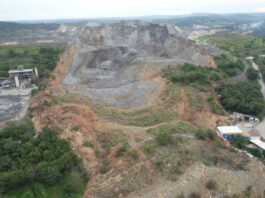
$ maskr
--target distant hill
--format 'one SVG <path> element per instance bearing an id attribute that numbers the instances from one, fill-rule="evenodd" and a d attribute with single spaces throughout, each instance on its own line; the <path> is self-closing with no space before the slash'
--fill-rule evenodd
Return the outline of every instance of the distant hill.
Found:
<path id="1" fill-rule="evenodd" d="M 261 13 L 257 14 L 225 14 L 221 15 L 213 14 L 195 14 L 188 17 L 184 17 L 180 18 L 179 17 L 173 18 L 167 18 L 155 19 L 151 22 L 160 23 L 166 23 L 175 24 L 182 28 L 187 29 L 193 28 L 194 26 L 198 25 L 202 26 L 206 26 L 210 28 L 214 28 L 219 27 L 228 29 L 233 30 L 238 30 L 246 28 L 251 28 L 254 23 L 259 23 L 261 24 L 264 20 L 265 22 L 265 15 L 264 13 Z"/>
<path id="2" fill-rule="evenodd" d="M 60 26 L 59 24 L 51 23 L 47 24 L 43 23 L 29 24 L 20 23 L 10 22 L 0 22 L 0 36 L 4 37 L 8 37 L 21 36 L 31 35 L 35 33 L 39 33 L 44 32 L 55 30 Z"/>

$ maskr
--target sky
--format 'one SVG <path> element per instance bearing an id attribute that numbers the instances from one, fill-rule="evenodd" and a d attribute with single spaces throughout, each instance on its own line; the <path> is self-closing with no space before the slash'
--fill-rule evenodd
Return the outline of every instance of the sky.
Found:
<path id="1" fill-rule="evenodd" d="M 245 12 L 249 13 L 258 12 L 265 12 L 265 0 L 0 0 L 0 21 L 19 20 L 28 20 L 51 19 L 95 18 L 108 17 L 124 17 L 137 16 L 160 15 L 180 15 L 194 13 L 241 13 Z"/>

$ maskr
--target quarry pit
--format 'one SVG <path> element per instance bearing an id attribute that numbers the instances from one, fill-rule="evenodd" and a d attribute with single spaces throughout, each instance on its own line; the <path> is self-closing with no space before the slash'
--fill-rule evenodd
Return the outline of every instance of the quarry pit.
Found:
<path id="1" fill-rule="evenodd" d="M 152 100 L 163 86 L 160 82 L 153 81 L 152 76 L 156 75 L 169 65 L 177 65 L 186 62 L 215 67 L 213 56 L 221 52 L 217 49 L 213 49 L 207 50 L 207 48 L 199 46 L 196 42 L 183 37 L 176 26 L 172 25 L 163 25 L 155 24 L 139 21 L 123 21 L 113 24 L 100 25 L 93 23 L 89 23 L 83 28 L 77 43 L 77 47 L 70 70 L 61 85 L 73 93 L 86 95 L 95 103 L 103 104 L 125 109 L 151 106 Z"/>

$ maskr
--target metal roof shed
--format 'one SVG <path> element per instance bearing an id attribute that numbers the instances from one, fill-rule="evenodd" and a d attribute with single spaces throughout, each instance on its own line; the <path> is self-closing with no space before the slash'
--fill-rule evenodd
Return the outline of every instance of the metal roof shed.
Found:
<path id="1" fill-rule="evenodd" d="M 265 151 L 265 143 L 258 138 L 251 138 L 250 141 L 251 142 L 257 146 Z"/>

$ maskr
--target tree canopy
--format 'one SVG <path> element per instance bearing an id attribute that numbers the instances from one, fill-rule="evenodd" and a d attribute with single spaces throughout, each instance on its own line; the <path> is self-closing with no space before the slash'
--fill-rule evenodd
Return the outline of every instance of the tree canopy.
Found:
<path id="1" fill-rule="evenodd" d="M 9 127 L 1 131 L 0 132 L 0 188 L 9 189 L 17 187 L 17 186 L 35 181 L 39 181 L 47 185 L 52 185 L 56 183 L 64 173 L 65 171 L 79 163 L 77 156 L 72 152 L 67 141 L 57 137 L 57 133 L 53 130 L 46 128 L 35 138 L 34 127 L 32 123 L 28 123 L 19 126 Z"/>

